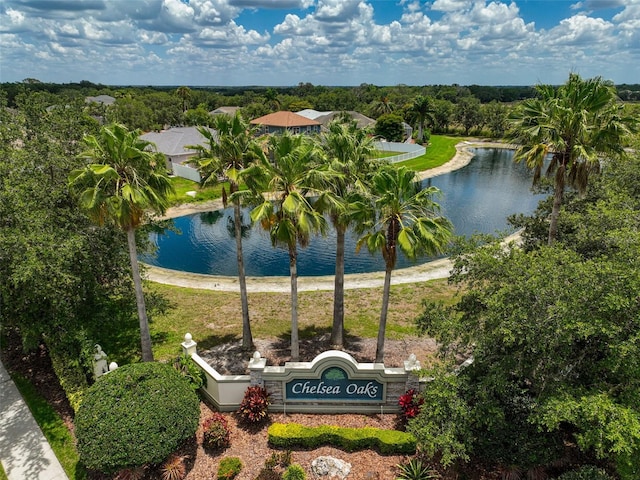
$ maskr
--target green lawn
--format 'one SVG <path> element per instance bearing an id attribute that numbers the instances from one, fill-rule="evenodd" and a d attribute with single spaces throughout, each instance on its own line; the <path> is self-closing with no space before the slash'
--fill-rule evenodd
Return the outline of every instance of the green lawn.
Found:
<path id="1" fill-rule="evenodd" d="M 455 145 L 465 139 L 463 138 L 438 135 L 432 135 L 430 139 L 430 143 L 427 148 L 425 154 L 417 158 L 397 163 L 396 165 L 404 166 L 417 171 L 422 171 L 437 167 L 449 161 L 454 157 L 456 152 Z"/>
<path id="2" fill-rule="evenodd" d="M 0 480 L 8 480 L 5 472 L 1 463 L 0 464 Z"/>
<path id="3" fill-rule="evenodd" d="M 168 360 L 179 355 L 184 334 L 190 332 L 200 348 L 207 348 L 241 338 L 242 320 L 239 293 L 222 292 L 179 287 L 150 283 L 150 288 L 167 298 L 172 308 L 164 314 L 154 316 L 151 327 L 154 355 L 157 360 Z M 387 339 L 399 339 L 409 335 L 416 335 L 414 320 L 422 311 L 421 300 L 426 298 L 447 303 L 454 302 L 455 288 L 444 279 L 425 282 L 392 286 L 388 316 Z M 248 293 L 252 333 L 255 338 L 269 339 L 283 336 L 288 337 L 290 329 L 290 293 Z M 349 335 L 371 338 L 377 335 L 382 295 L 382 287 L 345 291 L 345 328 Z M 333 291 L 328 291 L 299 292 L 299 332 L 301 340 L 318 334 L 330 332 L 333 312 Z M 139 338 L 131 336 L 131 347 L 136 346 Z M 118 358 L 118 352 L 113 351 L 109 353 Z"/>
<path id="4" fill-rule="evenodd" d="M 205 188 L 201 188 L 198 182 L 196 182 L 180 177 L 171 177 L 171 182 L 173 185 L 175 192 L 170 198 L 170 205 L 177 205 L 187 203 L 192 203 L 203 202 L 216 199 L 221 197 L 222 188 L 224 185 L 228 192 L 228 186 L 227 182 Z M 196 193 L 195 197 L 186 194 L 190 191 L 195 191 Z"/>
<path id="5" fill-rule="evenodd" d="M 32 384 L 26 379 L 19 375 L 12 375 L 13 380 L 24 399 L 63 468 L 70 480 L 82 480 L 87 478 L 86 470 L 79 463 L 79 456 L 76 449 L 73 437 L 62 420 L 56 412 L 36 390 Z"/>

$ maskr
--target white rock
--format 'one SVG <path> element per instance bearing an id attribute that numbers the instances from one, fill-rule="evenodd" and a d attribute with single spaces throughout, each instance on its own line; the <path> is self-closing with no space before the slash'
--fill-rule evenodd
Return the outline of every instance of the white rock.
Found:
<path id="1" fill-rule="evenodd" d="M 313 460 L 311 466 L 313 473 L 319 476 L 325 476 L 331 478 L 345 479 L 348 475 L 351 469 L 351 464 L 336 458 L 328 456 L 322 456 Z"/>

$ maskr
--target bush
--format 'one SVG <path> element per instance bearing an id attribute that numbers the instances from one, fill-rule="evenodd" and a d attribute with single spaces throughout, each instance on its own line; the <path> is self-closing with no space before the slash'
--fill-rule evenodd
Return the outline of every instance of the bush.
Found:
<path id="1" fill-rule="evenodd" d="M 230 431 L 227 420 L 221 413 L 214 413 L 212 417 L 208 418 L 203 424 L 204 435 L 203 438 L 203 446 L 208 449 L 215 450 L 226 448 L 230 445 Z"/>
<path id="2" fill-rule="evenodd" d="M 399 401 L 399 405 L 401 409 L 401 413 L 404 423 L 418 415 L 421 406 L 424 402 L 423 398 L 419 397 L 415 389 L 409 389 L 405 394 L 400 396 Z"/>
<path id="3" fill-rule="evenodd" d="M 427 466 L 423 464 L 420 460 L 413 458 L 404 463 L 397 466 L 399 472 L 396 480 L 426 480 L 440 478 L 438 474 Z"/>
<path id="4" fill-rule="evenodd" d="M 576 470 L 573 470 L 565 473 L 558 477 L 557 480 L 612 480 L 612 477 L 610 476 L 603 470 L 594 466 L 589 465 L 585 465 Z"/>
<path id="5" fill-rule="evenodd" d="M 265 420 L 268 415 L 268 406 L 270 403 L 268 394 L 265 388 L 257 386 L 251 386 L 247 388 L 238 411 L 244 421 L 251 423 L 259 423 Z"/>
<path id="6" fill-rule="evenodd" d="M 298 464 L 291 464 L 287 468 L 282 477 L 283 480 L 306 480 L 306 474 L 303 468 Z"/>
<path id="7" fill-rule="evenodd" d="M 124 468 L 161 463 L 187 438 L 195 434 L 200 414 L 199 400 L 185 379 L 169 365 L 151 362 L 123 366 L 103 376 L 88 390 L 75 418 L 75 429 L 81 461 L 86 467 L 108 473 Z"/>
<path id="8" fill-rule="evenodd" d="M 191 357 L 185 354 L 183 354 L 173 360 L 173 367 L 185 377 L 189 382 L 193 390 L 198 390 L 199 388 L 206 387 L 206 377 L 203 370 L 198 367 Z"/>
<path id="9" fill-rule="evenodd" d="M 241 460 L 237 457 L 224 457 L 220 462 L 217 477 L 217 479 L 233 479 L 239 474 L 242 469 L 242 464 Z"/>
<path id="10" fill-rule="evenodd" d="M 300 447 L 313 449 L 325 445 L 331 445 L 347 451 L 355 451 L 367 449 L 377 449 L 383 454 L 414 454 L 416 450 L 416 439 L 412 434 L 393 430 L 386 430 L 369 427 L 361 428 L 345 428 L 332 426 L 307 427 L 294 423 L 285 424 L 275 423 L 268 428 L 268 441 L 273 446 L 281 448 Z"/>

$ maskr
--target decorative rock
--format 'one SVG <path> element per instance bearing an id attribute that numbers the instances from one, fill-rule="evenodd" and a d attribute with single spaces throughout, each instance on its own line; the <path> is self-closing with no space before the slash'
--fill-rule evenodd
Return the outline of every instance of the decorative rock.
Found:
<path id="1" fill-rule="evenodd" d="M 337 478 L 342 480 L 346 478 L 350 472 L 351 468 L 351 464 L 337 458 L 326 456 L 322 456 L 312 460 L 311 469 L 314 474 L 321 477 Z"/>

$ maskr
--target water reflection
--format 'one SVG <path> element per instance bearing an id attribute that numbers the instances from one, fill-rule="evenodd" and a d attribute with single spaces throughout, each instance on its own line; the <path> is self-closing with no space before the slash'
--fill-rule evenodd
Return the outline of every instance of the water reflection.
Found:
<path id="1" fill-rule="evenodd" d="M 457 235 L 469 235 L 476 232 L 489 233 L 508 230 L 507 217 L 514 213 L 531 213 L 542 196 L 531 193 L 531 176 L 524 165 L 513 163 L 513 151 L 500 149 L 478 149 L 470 164 L 459 170 L 424 181 L 424 186 L 434 185 L 444 192 L 438 201 L 442 207 L 442 214 L 451 219 Z M 152 234 L 151 239 L 158 247 L 156 258 L 143 258 L 146 263 L 171 269 L 198 273 L 237 276 L 237 265 L 233 225 L 233 208 L 185 216 L 175 219 L 175 225 L 181 233 Z M 272 247 L 268 234 L 258 225 L 243 227 L 243 245 L 246 274 L 250 276 L 287 276 L 289 272 L 288 252 L 284 249 Z M 332 229 L 326 237 L 314 237 L 307 248 L 299 250 L 298 271 L 299 276 L 330 275 L 334 273 L 335 257 L 335 234 Z M 383 270 L 385 264 L 379 254 L 374 256 L 364 249 L 359 254 L 355 254 L 356 234 L 348 232 L 346 238 L 345 273 L 359 273 Z M 415 264 L 399 254 L 397 269 Z M 243 224 L 249 220 L 248 210 L 243 210 Z M 430 257 L 422 257 L 417 263 L 428 261 Z"/>

